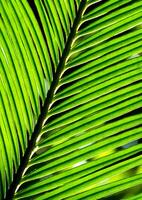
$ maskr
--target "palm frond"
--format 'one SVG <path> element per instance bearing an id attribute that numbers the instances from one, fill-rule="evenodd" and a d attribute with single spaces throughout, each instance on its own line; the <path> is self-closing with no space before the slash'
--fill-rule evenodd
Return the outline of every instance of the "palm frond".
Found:
<path id="1" fill-rule="evenodd" d="M 50 199 L 54 200 L 67 199 L 75 200 L 84 199 L 96 199 L 111 198 L 111 195 L 116 195 L 120 199 L 140 199 L 142 172 L 141 174 L 142 158 L 141 154 L 142 146 L 141 142 L 142 134 L 142 116 L 141 112 L 142 104 L 142 59 L 141 55 L 142 51 L 141 27 L 142 21 L 142 1 L 127 0 L 123 1 L 113 0 L 104 1 L 86 0 L 56 0 L 52 1 L 44 0 L 36 0 L 29 3 L 25 0 L 11 0 L 7 1 L 1 0 L 1 49 L 0 53 L 2 66 L 0 73 L 1 79 L 0 83 L 1 93 L 0 109 L 1 117 L 0 152 L 1 157 L 0 172 L 0 199 Z"/>

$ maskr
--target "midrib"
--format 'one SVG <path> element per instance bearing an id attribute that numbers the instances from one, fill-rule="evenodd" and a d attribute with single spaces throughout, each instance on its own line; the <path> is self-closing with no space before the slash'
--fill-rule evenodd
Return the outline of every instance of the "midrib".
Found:
<path id="1" fill-rule="evenodd" d="M 78 12 L 74 21 L 74 23 L 70 33 L 65 47 L 56 72 L 54 75 L 52 83 L 49 91 L 48 92 L 47 97 L 45 101 L 44 105 L 41 109 L 41 113 L 39 117 L 33 133 L 30 141 L 29 142 L 28 147 L 21 161 L 21 163 L 18 169 L 16 174 L 14 176 L 13 181 L 7 193 L 6 200 L 12 200 L 14 196 L 14 194 L 18 187 L 20 183 L 22 177 L 28 164 L 28 163 L 36 145 L 36 142 L 39 135 L 42 129 L 42 127 L 43 125 L 51 105 L 53 101 L 54 95 L 55 92 L 59 84 L 60 78 L 65 68 L 66 60 L 69 54 L 71 47 L 76 35 L 77 30 L 81 20 L 82 15 L 86 7 L 87 0 L 82 0 L 80 4 L 80 6 Z"/>

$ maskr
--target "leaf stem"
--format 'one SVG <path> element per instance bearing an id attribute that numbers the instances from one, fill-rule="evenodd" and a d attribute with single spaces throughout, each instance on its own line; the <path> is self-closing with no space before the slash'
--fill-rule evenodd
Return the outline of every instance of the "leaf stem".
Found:
<path id="1" fill-rule="evenodd" d="M 27 148 L 23 157 L 21 160 L 21 163 L 17 171 L 18 172 L 14 174 L 14 178 L 12 183 L 7 193 L 5 200 L 12 200 L 17 189 L 18 185 L 19 185 L 26 168 L 27 168 L 28 163 L 34 149 L 35 148 L 37 139 L 42 129 L 43 124 L 46 117 L 50 108 L 50 104 L 53 102 L 54 94 L 55 91 L 58 86 L 60 78 L 65 67 L 67 57 L 68 57 L 71 47 L 72 44 L 76 35 L 77 30 L 80 23 L 83 12 L 84 12 L 87 1 L 88 0 L 82 0 L 76 17 L 74 21 L 74 23 L 69 36 L 64 50 L 59 64 L 57 68 L 57 70 L 53 77 L 53 81 L 52 83 L 43 107 L 41 109 L 41 113 L 39 117 L 33 133 L 31 139 L 28 143 L 28 148 Z"/>

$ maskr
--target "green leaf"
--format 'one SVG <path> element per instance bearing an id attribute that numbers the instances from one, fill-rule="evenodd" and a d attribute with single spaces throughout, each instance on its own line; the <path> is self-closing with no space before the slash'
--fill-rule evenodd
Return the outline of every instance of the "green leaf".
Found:
<path id="1" fill-rule="evenodd" d="M 31 1 L 23 0 L 1 0 L 0 15 L 0 56 L 1 60 L 0 75 L 0 193 L 0 200 L 25 199 L 47 199 L 57 200 L 66 199 L 70 200 L 89 199 L 127 199 L 132 200 L 141 199 L 142 161 L 141 151 L 142 127 L 142 53 L 142 17 L 141 0 L 136 1 L 130 0 L 121 1 L 101 0 L 35 0 Z"/>

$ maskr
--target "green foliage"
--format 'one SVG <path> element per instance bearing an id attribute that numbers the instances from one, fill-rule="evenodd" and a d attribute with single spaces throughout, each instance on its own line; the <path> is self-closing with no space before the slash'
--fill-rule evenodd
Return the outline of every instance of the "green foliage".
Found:
<path id="1" fill-rule="evenodd" d="M 68 200 L 117 199 L 138 200 L 142 199 L 142 154 L 142 111 L 142 55 L 142 0 L 66 0 L 1 0 L 0 5 L 0 56 L 1 60 L 0 73 L 0 200 L 6 199 L 41 200 L 49 199 L 54 200 Z"/>

